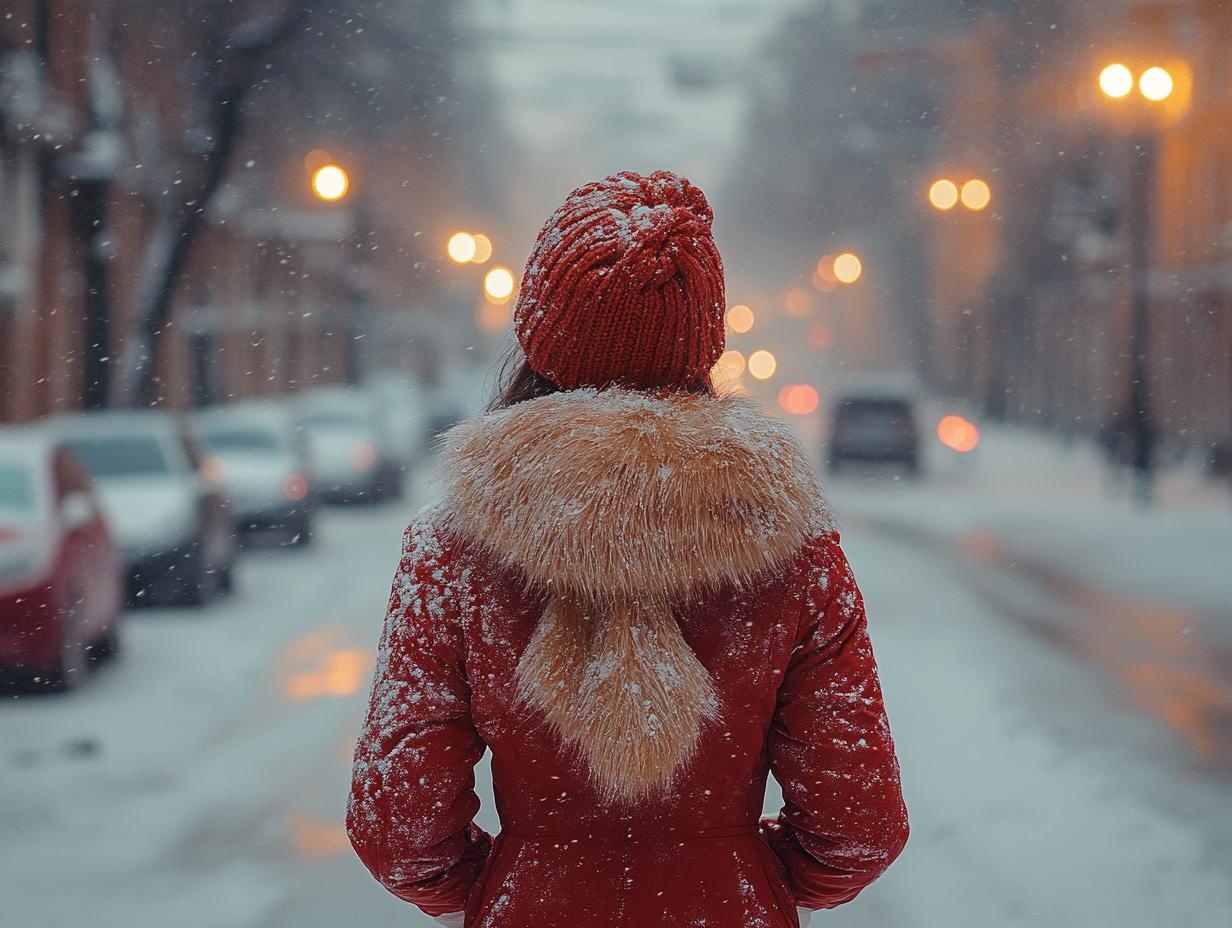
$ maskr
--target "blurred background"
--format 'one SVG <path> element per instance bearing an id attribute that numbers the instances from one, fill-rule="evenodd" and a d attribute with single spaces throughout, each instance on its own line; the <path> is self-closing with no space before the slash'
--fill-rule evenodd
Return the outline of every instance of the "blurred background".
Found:
<path id="1" fill-rule="evenodd" d="M 449 0 L 0 0 L 0 899 L 0 923 L 27 926 L 266 926 L 430 924 L 374 884 L 351 854 L 341 825 L 347 775 L 402 527 L 434 495 L 432 438 L 485 405 L 505 351 L 524 261 L 543 221 L 574 187 L 617 170 L 680 172 L 707 192 L 727 272 L 727 349 L 713 378 L 794 423 L 826 475 L 868 606 L 915 830 L 903 858 L 856 902 L 814 921 L 842 926 L 1227 926 L 1232 916 L 1232 6 L 1217 0 Z"/>

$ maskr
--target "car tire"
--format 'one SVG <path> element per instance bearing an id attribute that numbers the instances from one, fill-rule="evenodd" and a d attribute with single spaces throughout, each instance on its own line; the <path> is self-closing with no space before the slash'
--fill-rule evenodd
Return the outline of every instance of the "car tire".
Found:
<path id="1" fill-rule="evenodd" d="M 46 677 L 48 689 L 58 692 L 66 692 L 75 689 L 88 677 L 91 665 L 86 644 L 74 640 L 71 630 L 74 624 L 70 606 L 62 620 L 63 638 L 61 644 L 59 661 Z M 70 596 L 69 603 L 74 600 Z"/>
<path id="2" fill-rule="evenodd" d="M 211 549 L 208 533 L 212 529 L 208 525 L 193 544 L 190 556 L 187 560 L 188 568 L 181 581 L 179 601 L 183 605 L 198 606 L 208 605 L 231 589 L 230 571 L 233 564 L 234 551 L 227 563 L 211 565 L 207 559 L 206 552 Z"/>
<path id="3" fill-rule="evenodd" d="M 118 630 L 115 626 L 109 628 L 89 643 L 86 649 L 88 658 L 91 664 L 97 665 L 101 663 L 115 658 L 121 650 L 121 645 Z"/>

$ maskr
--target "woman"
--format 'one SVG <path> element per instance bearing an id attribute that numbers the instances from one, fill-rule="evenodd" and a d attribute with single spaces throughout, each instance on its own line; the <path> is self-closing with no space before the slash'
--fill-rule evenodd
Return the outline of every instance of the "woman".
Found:
<path id="1" fill-rule="evenodd" d="M 452 429 L 443 446 L 444 502 L 421 513 L 408 529 L 394 585 L 367 720 L 357 748 L 347 827 L 360 858 L 388 889 L 446 924 L 498 928 L 611 928 L 615 926 L 795 926 L 807 911 L 848 902 L 895 859 L 907 837 L 906 814 L 861 601 L 805 451 L 790 429 L 743 398 L 712 395 L 708 372 L 724 350 L 724 272 L 711 233 L 712 213 L 700 190 L 670 173 L 617 175 L 576 190 L 544 226 L 531 256 L 515 311 L 515 330 L 527 358 L 487 414 Z M 477 827 L 473 767 L 488 747 L 502 832 L 494 840 Z M 786 804 L 776 821 L 759 822 L 768 768 L 782 786 Z"/>

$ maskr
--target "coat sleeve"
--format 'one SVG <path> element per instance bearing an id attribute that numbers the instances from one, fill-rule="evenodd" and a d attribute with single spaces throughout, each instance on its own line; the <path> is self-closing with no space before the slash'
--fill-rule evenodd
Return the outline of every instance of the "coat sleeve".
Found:
<path id="1" fill-rule="evenodd" d="M 777 822 L 766 823 L 772 845 L 785 865 L 798 906 L 811 909 L 833 907 L 849 901 L 880 875 L 901 852 L 909 833 L 899 774 L 866 625 L 863 601 L 836 535 L 830 534 L 811 543 L 805 550 L 808 567 L 803 594 L 803 611 L 794 649 L 780 691 L 769 739 L 770 764 L 786 801 Z"/>
<path id="2" fill-rule="evenodd" d="M 362 862 L 387 889 L 431 915 L 461 911 L 491 848 L 491 839 L 471 821 L 479 808 L 473 769 L 486 747 L 472 723 L 469 688 L 464 669 L 464 641 L 450 586 L 449 560 L 431 523 L 413 522 L 405 535 L 402 559 L 393 586 L 367 715 L 356 749 L 346 823 L 351 841 Z"/>

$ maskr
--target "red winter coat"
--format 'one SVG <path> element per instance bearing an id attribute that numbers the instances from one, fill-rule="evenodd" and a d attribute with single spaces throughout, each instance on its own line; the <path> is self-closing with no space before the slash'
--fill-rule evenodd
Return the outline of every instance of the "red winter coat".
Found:
<path id="1" fill-rule="evenodd" d="M 891 863 L 907 840 L 907 821 L 861 599 L 801 447 L 786 428 L 739 399 L 581 390 L 535 400 L 466 423 L 451 433 L 446 449 L 447 499 L 412 522 L 393 590 L 366 724 L 357 748 L 347 827 L 360 858 L 388 889 L 432 915 L 466 910 L 466 925 L 517 928 L 644 926 L 796 926 L 796 907 L 823 908 L 849 901 Z M 501 831 L 494 840 L 475 826 L 474 765 L 489 748 Z M 758 823 L 768 770 L 782 786 L 786 804 L 776 823 Z"/>

